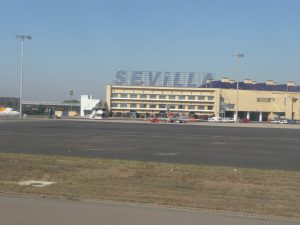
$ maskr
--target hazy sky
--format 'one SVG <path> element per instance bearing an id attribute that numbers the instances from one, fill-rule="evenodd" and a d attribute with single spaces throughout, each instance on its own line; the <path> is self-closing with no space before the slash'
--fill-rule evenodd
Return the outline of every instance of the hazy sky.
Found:
<path id="1" fill-rule="evenodd" d="M 69 90 L 74 89 L 76 99 L 82 94 L 89 94 L 105 99 L 105 85 L 112 82 L 112 71 L 116 69 L 153 71 L 212 72 L 217 79 L 226 76 L 236 78 L 236 60 L 231 56 L 235 51 L 246 54 L 241 63 L 240 79 L 249 78 L 262 82 L 268 79 L 284 82 L 291 80 L 300 83 L 299 71 L 300 61 L 300 1 L 296 0 L 149 0 L 0 0 L 0 96 L 19 96 L 20 52 L 21 42 L 14 38 L 16 34 L 32 34 L 32 41 L 25 41 L 24 100 L 61 101 L 69 98 Z"/>

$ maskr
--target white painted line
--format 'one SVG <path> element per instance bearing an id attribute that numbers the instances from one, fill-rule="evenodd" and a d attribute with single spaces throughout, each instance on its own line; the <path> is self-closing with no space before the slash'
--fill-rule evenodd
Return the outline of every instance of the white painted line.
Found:
<path id="1" fill-rule="evenodd" d="M 225 145 L 227 143 L 225 142 L 213 142 L 214 145 Z"/>
<path id="2" fill-rule="evenodd" d="M 29 180 L 24 181 L 18 182 L 19 185 L 24 186 L 42 187 L 50 185 L 55 183 L 57 182 L 45 181 Z"/>
<path id="3" fill-rule="evenodd" d="M 174 156 L 179 154 L 177 153 L 156 153 L 153 155 L 164 156 Z"/>

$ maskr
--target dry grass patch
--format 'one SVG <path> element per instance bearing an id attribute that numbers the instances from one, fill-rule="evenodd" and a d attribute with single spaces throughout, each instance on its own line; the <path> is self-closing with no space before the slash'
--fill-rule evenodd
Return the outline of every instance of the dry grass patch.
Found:
<path id="1" fill-rule="evenodd" d="M 9 192 L 32 193 L 37 194 L 115 200 L 150 203 L 223 210 L 281 216 L 300 217 L 300 172 L 290 171 L 247 169 L 237 169 L 226 167 L 186 165 L 129 161 L 65 157 L 57 156 L 44 156 L 17 154 L 6 154 L 0 153 L 0 192 Z M 17 182 L 26 180 L 45 180 L 57 182 L 56 184 L 41 188 L 17 185 Z"/>

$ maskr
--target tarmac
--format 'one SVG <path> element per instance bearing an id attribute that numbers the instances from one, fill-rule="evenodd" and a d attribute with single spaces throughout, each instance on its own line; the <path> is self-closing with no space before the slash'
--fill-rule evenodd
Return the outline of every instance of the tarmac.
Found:
<path id="1" fill-rule="evenodd" d="M 228 213 L 216 213 L 185 209 L 173 209 L 154 206 L 125 203 L 119 203 L 106 201 L 73 201 L 62 199 L 40 198 L 39 197 L 6 195 L 0 194 L 0 212 L 1 224 L 10 225 L 20 224 L 25 225 L 51 225 L 55 224 L 60 225 L 84 225 L 82 224 L 95 225 L 101 224 L 110 225 L 165 225 L 169 224 L 176 225 L 200 225 L 198 224 L 213 225 L 219 224 L 226 225 L 300 225 L 299 220 L 291 218 L 277 218 L 257 216 L 241 215 L 237 213 L 230 214 Z"/>
<path id="2" fill-rule="evenodd" d="M 11 152 L 35 154 L 76 156 L 91 157 L 100 157 L 104 158 L 176 163 L 204 165 L 210 165 L 267 169 L 300 170 L 299 160 L 300 156 L 300 125 L 272 124 L 215 124 L 199 123 L 177 124 L 160 124 L 141 121 L 124 120 L 120 121 L 114 120 L 54 120 L 40 119 L 8 120 L 0 120 L 0 152 Z M 278 128 L 289 128 L 287 129 L 276 129 Z"/>

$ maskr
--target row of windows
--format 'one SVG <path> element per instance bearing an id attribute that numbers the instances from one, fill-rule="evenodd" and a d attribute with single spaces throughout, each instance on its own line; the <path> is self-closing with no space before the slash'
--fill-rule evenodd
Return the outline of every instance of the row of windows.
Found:
<path id="1" fill-rule="evenodd" d="M 168 107 L 166 104 L 143 104 L 145 103 L 139 104 L 133 103 L 129 104 L 125 103 L 112 103 L 111 107 L 114 108 L 139 108 L 144 109 L 148 108 L 153 109 L 167 109 L 167 107 L 170 109 L 187 109 L 196 110 L 194 109 L 201 110 L 213 110 L 213 106 L 195 105 L 176 105 L 178 106 L 172 105 Z"/>
<path id="2" fill-rule="evenodd" d="M 257 98 L 257 102 L 271 102 L 275 101 L 275 98 Z"/>
<path id="3" fill-rule="evenodd" d="M 186 105 L 190 105 L 194 104 L 201 105 L 213 105 L 216 103 L 212 102 L 208 102 L 204 101 L 204 102 L 187 103 L 184 101 L 177 102 L 176 104 L 170 104 L 164 101 L 152 101 L 148 102 L 144 101 L 135 101 L 137 102 L 130 100 L 132 101 L 127 101 L 117 100 L 115 101 L 114 101 L 110 104 L 131 104 L 135 105 L 142 104 L 158 104 L 167 105 L 165 106 L 170 107 L 174 105 L 180 105 L 178 104 Z"/>
<path id="4" fill-rule="evenodd" d="M 112 93 L 112 98 L 128 98 L 128 94 L 130 99 L 165 99 L 176 100 L 174 99 L 183 100 L 210 100 L 210 101 L 214 100 L 214 96 L 203 96 L 183 95 L 164 95 L 148 94 L 150 95 L 144 94 L 138 94 L 116 93 Z"/>

